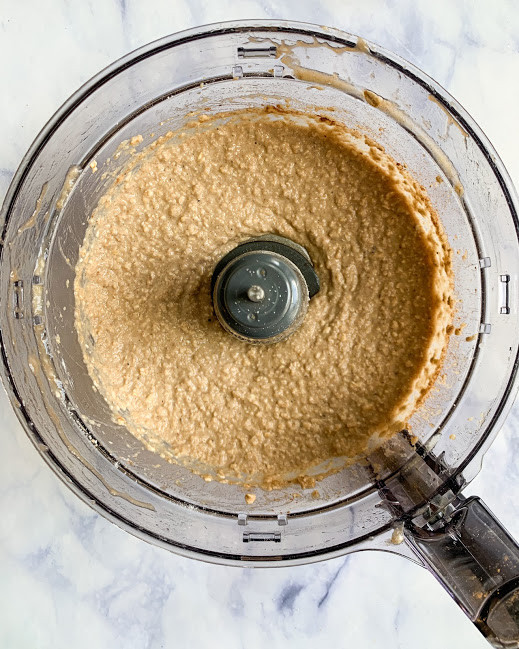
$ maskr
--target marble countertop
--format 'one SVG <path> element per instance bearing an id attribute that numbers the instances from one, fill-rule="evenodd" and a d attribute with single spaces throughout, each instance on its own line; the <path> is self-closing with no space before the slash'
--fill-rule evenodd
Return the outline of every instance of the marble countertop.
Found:
<path id="1" fill-rule="evenodd" d="M 65 487 L 45 465 L 19 425 L 2 390 L 0 397 L 1 450 L 0 460 L 0 645 L 3 649 L 88 648 L 156 649 L 170 647 L 225 647 L 229 649 L 276 647 L 350 647 L 376 649 L 435 649 L 440 641 L 443 649 L 488 647 L 485 641 L 428 572 L 400 557 L 370 551 L 303 567 L 255 570 L 214 566 L 179 557 L 130 536 L 94 513 Z M 78 86 L 111 61 L 148 41 L 198 24 L 244 18 L 284 18 L 334 26 L 358 34 L 400 54 L 432 76 L 459 100 L 488 135 L 518 186 L 517 107 L 519 100 L 519 15 L 515 0 L 439 2 L 424 0 L 320 0 L 244 0 L 240 2 L 197 0 L 113 0 L 72 2 L 65 0 L 29 1 L 3 0 L 0 9 L 0 50 L 2 89 L 0 117 L 4 133 L 0 150 L 0 200 L 27 147 L 48 118 Z M 519 538 L 519 403 L 485 458 L 482 471 L 465 492 L 479 494 L 514 535 Z"/>

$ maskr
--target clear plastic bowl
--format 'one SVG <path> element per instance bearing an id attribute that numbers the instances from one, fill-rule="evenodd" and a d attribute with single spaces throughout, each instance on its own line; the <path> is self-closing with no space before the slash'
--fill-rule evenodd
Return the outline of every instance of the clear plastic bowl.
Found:
<path id="1" fill-rule="evenodd" d="M 509 177 L 487 139 L 467 113 L 441 87 L 413 66 L 379 47 L 336 30 L 297 23 L 266 21 L 215 25 L 183 32 L 147 45 L 110 66 L 75 93 L 43 129 L 17 171 L 3 206 L 0 318 L 5 385 L 25 429 L 49 465 L 84 500 L 102 514 L 135 535 L 185 555 L 228 564 L 285 565 L 325 558 L 360 549 L 386 549 L 417 558 L 416 527 L 431 529 L 460 506 L 460 489 L 478 473 L 483 453 L 494 437 L 516 393 L 519 337 L 518 290 L 519 256 L 517 202 Z M 361 466 L 350 467 L 319 482 L 319 499 L 294 488 L 258 493 L 255 505 L 245 506 L 243 488 L 206 481 L 181 467 L 164 461 L 111 419 L 109 408 L 88 377 L 74 327 L 74 270 L 89 216 L 113 178 L 111 173 L 125 165 L 129 149 L 117 149 L 123 140 L 142 134 L 142 148 L 165 132 L 182 127 L 195 110 L 212 114 L 287 102 L 293 109 L 324 114 L 372 136 L 425 187 L 453 247 L 456 305 L 455 326 L 460 334 L 451 336 L 443 370 L 430 397 L 410 422 L 416 446 L 403 431 Z M 403 525 L 407 543 L 392 546 L 387 539 Z M 95 159 L 99 171 L 94 173 L 89 165 Z"/>

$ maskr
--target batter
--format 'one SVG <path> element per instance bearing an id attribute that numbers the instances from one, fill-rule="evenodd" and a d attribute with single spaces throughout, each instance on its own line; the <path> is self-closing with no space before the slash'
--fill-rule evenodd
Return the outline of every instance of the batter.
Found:
<path id="1" fill-rule="evenodd" d="M 325 119 L 269 112 L 224 116 L 167 136 L 139 154 L 99 203 L 92 216 L 80 254 L 75 281 L 76 325 L 89 373 L 120 422 L 147 445 L 171 460 L 183 462 L 207 478 L 275 488 L 294 480 L 309 486 L 308 472 L 324 473 L 330 459 L 356 460 L 402 428 L 430 388 L 439 369 L 452 320 L 450 251 L 437 217 L 422 188 L 373 141 Z M 211 275 L 219 259 L 239 243 L 262 234 L 277 234 L 303 245 L 309 253 L 321 283 L 321 291 L 311 300 L 302 326 L 282 343 L 257 346 L 235 339 L 224 330 L 214 316 L 210 292 Z"/>

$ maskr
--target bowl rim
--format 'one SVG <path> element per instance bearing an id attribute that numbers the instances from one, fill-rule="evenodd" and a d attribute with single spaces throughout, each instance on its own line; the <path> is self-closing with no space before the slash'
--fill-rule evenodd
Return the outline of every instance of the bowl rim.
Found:
<path id="1" fill-rule="evenodd" d="M 3 256 L 4 241 L 11 210 L 26 177 L 40 153 L 61 122 L 69 117 L 84 100 L 111 78 L 133 65 L 162 51 L 210 36 L 267 31 L 297 34 L 334 41 L 339 45 L 356 48 L 360 37 L 338 29 L 325 27 L 305 22 L 255 19 L 210 23 L 165 36 L 129 52 L 104 68 L 79 87 L 55 112 L 42 128 L 23 157 L 14 175 L 4 198 L 0 214 L 1 229 L 0 262 Z M 14 410 L 26 433 L 52 470 L 68 487 L 95 511 L 135 536 L 166 548 L 184 556 L 228 565 L 281 566 L 294 565 L 335 557 L 350 552 L 369 548 L 361 547 L 365 541 L 362 537 L 353 542 L 342 544 L 310 557 L 307 553 L 276 562 L 263 557 L 259 560 L 251 557 L 234 558 L 174 544 L 135 526 L 90 496 L 80 483 L 50 454 L 42 451 L 43 440 L 26 412 L 12 376 L 3 338 L 4 333 L 0 330 L 0 350 L 2 357 L 0 375 L 11 404 L 19 404 Z M 405 74 L 428 91 L 463 127 L 474 141 L 486 159 L 506 200 L 519 240 L 519 201 L 511 179 L 502 161 L 487 137 L 467 111 L 439 84 L 416 66 L 396 54 L 363 38 L 374 56 Z M 467 470 L 469 482 L 479 473 L 484 454 L 493 441 L 510 410 L 519 387 L 519 356 L 518 352 L 509 375 L 508 383 L 497 408 L 471 452 L 457 467 L 451 478 L 455 478 Z M 387 524 L 379 529 L 378 536 L 391 527 Z M 396 549 L 392 550 L 397 553 L 404 553 Z"/>

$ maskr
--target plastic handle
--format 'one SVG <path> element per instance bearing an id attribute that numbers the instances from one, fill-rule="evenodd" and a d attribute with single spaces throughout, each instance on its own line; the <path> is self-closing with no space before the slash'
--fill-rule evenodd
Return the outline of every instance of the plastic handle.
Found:
<path id="1" fill-rule="evenodd" d="M 403 527 L 406 542 L 425 565 L 435 576 L 492 645 L 501 648 L 519 648 L 519 546 L 479 498 L 473 497 L 466 499 L 458 496 L 450 511 L 447 522 L 440 521 L 437 529 L 430 525 L 428 530 L 416 526 L 410 521 Z"/>

